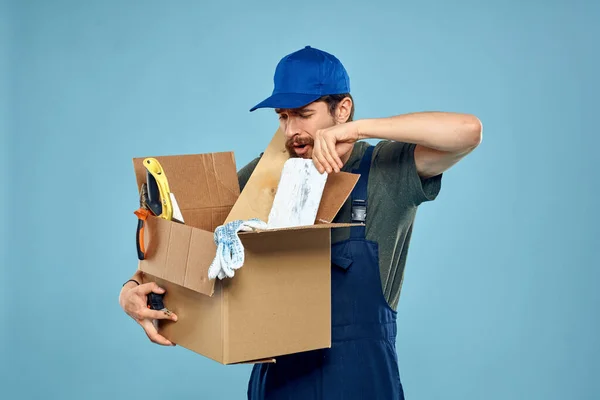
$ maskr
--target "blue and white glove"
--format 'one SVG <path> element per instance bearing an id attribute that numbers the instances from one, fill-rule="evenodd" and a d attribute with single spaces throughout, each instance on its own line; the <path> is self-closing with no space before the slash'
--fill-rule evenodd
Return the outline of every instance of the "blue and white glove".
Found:
<path id="1" fill-rule="evenodd" d="M 214 233 L 214 241 L 217 246 L 216 255 L 209 268 L 208 275 L 211 280 L 217 277 L 222 280 L 226 277 L 232 278 L 237 270 L 244 264 L 244 248 L 237 234 L 240 231 L 251 231 L 257 229 L 266 229 L 268 224 L 258 219 L 252 219 L 245 221 L 239 220 L 232 221 L 224 225 L 217 227 Z"/>

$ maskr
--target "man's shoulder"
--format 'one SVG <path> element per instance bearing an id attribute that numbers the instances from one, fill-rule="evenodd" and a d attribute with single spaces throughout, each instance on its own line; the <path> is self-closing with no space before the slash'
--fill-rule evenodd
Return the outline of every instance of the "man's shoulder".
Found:
<path id="1" fill-rule="evenodd" d="M 414 152 L 416 145 L 411 143 L 388 140 L 381 140 L 372 146 L 374 146 L 372 159 L 372 168 L 382 170 L 399 171 L 399 169 L 406 168 L 412 169 L 415 167 L 414 158 Z"/>
<path id="2" fill-rule="evenodd" d="M 243 172 L 250 171 L 254 170 L 258 163 L 262 157 L 264 153 L 262 151 L 260 154 L 249 162 L 238 171 L 238 175 L 239 174 Z"/>
<path id="3" fill-rule="evenodd" d="M 414 149 L 414 144 L 403 142 L 384 139 L 377 142 L 374 146 L 375 146 L 373 154 L 374 159 L 381 159 L 385 160 L 390 157 L 397 157 Z"/>
<path id="4" fill-rule="evenodd" d="M 264 153 L 260 153 L 260 155 L 255 158 L 248 163 L 237 172 L 238 176 L 238 180 L 240 188 L 240 192 L 244 188 L 246 184 L 253 172 L 261 158 Z"/>

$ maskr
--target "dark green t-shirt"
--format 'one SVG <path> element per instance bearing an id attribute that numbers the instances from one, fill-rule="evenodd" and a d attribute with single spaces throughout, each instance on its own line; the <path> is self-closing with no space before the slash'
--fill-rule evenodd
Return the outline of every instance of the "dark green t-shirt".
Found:
<path id="1" fill-rule="evenodd" d="M 414 158 L 414 144 L 382 140 L 375 145 L 369 178 L 368 191 L 368 203 L 366 229 L 366 238 L 379 244 L 380 274 L 384 296 L 393 309 L 397 309 L 412 231 L 418 206 L 424 202 L 431 201 L 436 198 L 441 188 L 442 174 L 428 179 L 421 179 L 417 174 Z M 358 168 L 361 158 L 370 143 L 359 141 L 355 145 L 349 159 L 341 170 L 348 172 Z M 238 172 L 240 187 L 242 190 L 261 157 L 257 157 Z M 351 202 L 349 197 L 333 222 L 349 222 L 351 217 Z M 332 229 L 332 243 L 349 238 L 349 228 Z"/>

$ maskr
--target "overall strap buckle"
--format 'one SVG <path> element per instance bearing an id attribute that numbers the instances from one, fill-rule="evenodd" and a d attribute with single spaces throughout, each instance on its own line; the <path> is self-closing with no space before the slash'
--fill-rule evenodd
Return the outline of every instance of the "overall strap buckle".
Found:
<path id="1" fill-rule="evenodd" d="M 366 200 L 358 199 L 354 199 L 352 203 L 351 215 L 352 223 L 365 223 L 366 219 L 367 211 L 367 207 Z"/>

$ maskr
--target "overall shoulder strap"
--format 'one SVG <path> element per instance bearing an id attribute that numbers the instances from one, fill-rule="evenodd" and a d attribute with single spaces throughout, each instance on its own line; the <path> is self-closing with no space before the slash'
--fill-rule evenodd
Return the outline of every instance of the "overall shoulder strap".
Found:
<path id="1" fill-rule="evenodd" d="M 360 174 L 360 178 L 351 194 L 352 215 L 351 219 L 353 223 L 359 222 L 360 223 L 366 224 L 367 212 L 367 208 L 368 182 L 371 163 L 374 146 L 370 145 L 365 151 L 358 168 L 353 170 L 353 173 L 357 173 Z M 352 238 L 365 238 L 365 226 L 355 226 L 350 228 L 351 229 L 350 236 Z"/>

